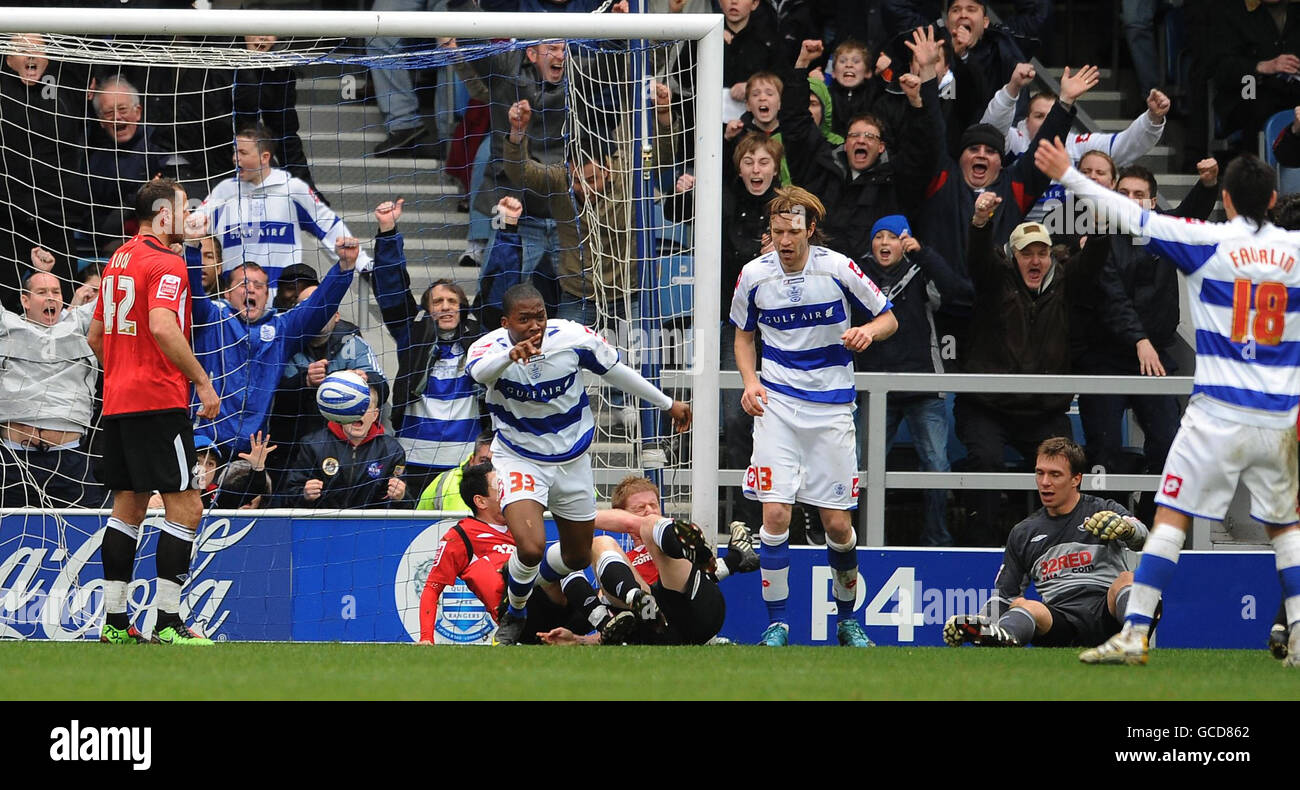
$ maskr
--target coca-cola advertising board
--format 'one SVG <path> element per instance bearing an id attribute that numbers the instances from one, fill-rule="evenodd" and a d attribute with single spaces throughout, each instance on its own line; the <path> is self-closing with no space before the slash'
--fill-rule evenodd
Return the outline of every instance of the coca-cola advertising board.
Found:
<path id="1" fill-rule="evenodd" d="M 217 640 L 409 642 L 419 638 L 418 600 L 442 534 L 455 522 L 416 513 L 322 516 L 238 511 L 205 517 L 182 595 L 182 614 L 201 632 Z M 96 638 L 103 618 L 104 596 L 99 550 L 107 514 L 90 511 L 32 513 L 0 512 L 0 638 L 69 640 Z M 989 598 L 1002 553 L 991 549 L 859 549 L 860 574 L 854 613 L 876 644 L 939 645 L 943 621 L 953 614 L 977 612 Z M 1257 648 L 1262 645 L 1281 597 L 1272 552 L 1183 552 L 1174 581 L 1166 591 L 1164 615 L 1156 640 L 1165 647 Z M 825 547 L 792 547 L 789 573 L 791 642 L 821 645 L 835 640 L 835 608 Z M 444 590 L 435 631 L 436 642 L 490 644 L 493 624 L 485 609 L 462 584 Z M 727 578 L 720 585 L 728 603 L 722 637 L 752 643 L 767 624 L 758 573 Z M 145 522 L 129 599 L 135 623 L 146 635 L 152 631 L 158 513 Z"/>

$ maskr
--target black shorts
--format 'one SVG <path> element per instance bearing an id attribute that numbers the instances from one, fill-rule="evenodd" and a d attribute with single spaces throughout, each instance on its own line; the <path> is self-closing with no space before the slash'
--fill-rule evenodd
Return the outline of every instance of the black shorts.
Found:
<path id="1" fill-rule="evenodd" d="M 1034 637 L 1032 644 L 1042 647 L 1096 647 L 1121 630 L 1122 624 L 1111 615 L 1108 608 L 1106 595 L 1100 595 L 1092 603 L 1080 602 L 1064 608 L 1045 604 L 1052 617 L 1053 623 L 1051 631 Z"/>
<path id="2" fill-rule="evenodd" d="M 96 475 L 105 487 L 112 491 L 123 491 L 172 493 L 196 488 L 199 482 L 196 475 L 197 457 L 194 445 L 193 427 L 185 410 L 176 409 L 123 416 L 104 417 L 101 422 L 100 450 L 102 454 L 96 465 Z"/>
<path id="3" fill-rule="evenodd" d="M 661 581 L 656 581 L 650 589 L 667 621 L 667 630 L 662 634 L 645 633 L 645 642 L 652 644 L 681 645 L 703 645 L 719 633 L 725 619 L 725 601 L 716 581 L 712 576 L 696 568 L 690 573 L 683 593 L 664 588 Z"/>
<path id="4" fill-rule="evenodd" d="M 520 644 L 541 644 L 536 633 L 549 631 L 559 627 L 567 628 L 577 634 L 585 634 L 591 630 L 591 624 L 587 621 L 583 612 L 578 607 L 561 606 L 552 601 L 545 591 L 536 587 L 529 599 L 525 614 L 526 620 L 523 634 L 520 640 Z"/>

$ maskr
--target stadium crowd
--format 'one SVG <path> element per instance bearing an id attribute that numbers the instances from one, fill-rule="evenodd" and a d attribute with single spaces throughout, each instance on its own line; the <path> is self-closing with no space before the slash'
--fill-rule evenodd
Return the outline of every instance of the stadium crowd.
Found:
<path id="1" fill-rule="evenodd" d="M 369 504 L 407 507 L 439 475 L 462 464 L 489 423 L 463 360 L 470 343 L 501 320 L 501 295 L 515 282 L 531 280 L 543 290 L 550 315 L 593 324 L 597 288 L 617 319 L 634 320 L 639 312 L 630 234 L 621 205 L 628 150 L 597 146 L 568 160 L 564 59 L 583 56 L 553 41 L 437 70 L 433 130 L 425 123 L 410 71 L 371 69 L 371 82 L 389 133 L 373 154 L 463 155 L 471 241 L 461 263 L 482 265 L 476 301 L 451 280 L 434 283 L 416 301 L 404 258 L 400 201 L 378 208 L 371 282 L 400 363 L 388 371 L 355 327 L 336 315 L 347 284 L 302 262 L 301 233 L 318 237 L 328 255 L 350 232 L 316 189 L 298 129 L 294 69 L 182 69 L 91 66 L 48 58 L 42 37 L 28 34 L 0 72 L 5 198 L 12 211 L 2 235 L 7 364 L 30 384 L 6 388 L 3 504 L 99 505 L 104 500 L 90 464 L 98 395 L 87 352 L 76 347 L 76 305 L 94 299 L 100 262 L 135 231 L 132 203 L 138 186 L 156 173 L 176 177 L 203 206 L 211 236 L 190 248 L 198 352 L 222 388 L 222 416 L 198 427 L 225 459 L 251 451 L 253 436 L 267 430 L 279 448 L 266 462 L 278 503 L 305 501 L 281 485 L 292 478 L 292 456 L 327 427 L 314 407 L 314 389 L 331 371 L 365 370 L 392 412 L 376 429 L 396 435 L 411 494 Z M 1138 160 L 1161 140 L 1171 103 L 1158 88 L 1188 75 L 1162 75 L 1155 61 L 1154 3 L 1124 2 L 1125 30 L 1146 109 L 1122 133 L 1069 136 L 1077 100 L 1098 82 L 1095 68 L 1066 69 L 1056 92 L 1037 90 L 1030 57 L 1051 61 L 1052 4 L 884 0 L 834 4 L 671 1 L 650 11 L 724 13 L 724 91 L 736 110 L 724 127 L 723 315 L 742 265 L 770 249 L 766 206 L 779 186 L 799 185 L 823 200 L 827 246 L 849 256 L 889 295 L 902 328 L 895 338 L 855 356 L 855 368 L 870 371 L 1162 375 L 1175 371 L 1179 297 L 1172 266 L 1122 242 L 1103 240 L 1091 247 L 1053 218 L 1066 197 L 1023 157 L 1035 138 L 1068 137 L 1075 160 L 1097 182 L 1154 207 L 1159 185 Z M 890 444 L 905 422 L 918 464 L 925 470 L 1028 468 L 1038 441 L 1076 432 L 1066 417 L 1072 398 L 1032 394 L 944 397 L 934 393 L 892 393 L 886 421 Z M 1300 67 L 1283 4 L 1187 3 L 1184 31 L 1190 44 L 1193 84 L 1292 74 Z M 1174 397 L 1085 396 L 1078 399 L 1079 428 L 1092 468 L 1159 472 L 1180 413 Z M 693 210 L 688 98 L 698 91 L 681 60 L 653 90 L 659 126 L 650 133 L 665 217 L 688 221 Z M 949 529 L 949 493 L 929 491 L 917 540 L 926 545 L 1000 545 L 1019 512 L 1002 513 L 998 491 L 964 497 L 960 530 Z M 1263 99 L 1246 108 L 1216 104 L 1221 127 L 1245 145 L 1270 113 L 1299 101 L 1286 79 L 1262 79 Z M 753 422 L 730 391 L 723 396 L 723 467 L 748 467 Z M 1218 163 L 1196 150 L 1195 123 L 1186 156 L 1201 178 L 1176 214 L 1205 219 L 1214 208 Z M 377 10 L 518 10 L 515 3 L 377 1 Z M 1121 445 L 1124 409 L 1131 407 L 1146 436 L 1137 458 Z M 20 363 L 28 346 L 59 342 L 52 373 Z M 248 237 L 249 216 L 257 224 L 286 226 L 292 245 Z M 35 415 L 29 386 L 53 381 L 56 394 Z M 230 44 L 262 52 L 281 45 L 274 36 L 250 36 Z M 723 366 L 735 368 L 730 324 L 723 331 Z M 373 39 L 369 53 L 397 52 L 401 39 Z M 590 11 L 589 4 L 540 4 L 538 11 Z M 1258 62 L 1215 57 L 1229 48 L 1259 54 Z M 473 99 L 457 116 L 453 88 L 460 83 Z M 996 195 L 996 208 L 978 213 L 977 196 Z M 1265 13 L 1284 35 L 1266 41 Z M 629 140 L 628 129 L 609 129 L 609 140 Z M 758 512 L 740 503 L 738 514 L 754 523 Z M 228 174 L 233 123 L 236 176 Z M 372 268 L 363 244 L 356 268 Z"/>

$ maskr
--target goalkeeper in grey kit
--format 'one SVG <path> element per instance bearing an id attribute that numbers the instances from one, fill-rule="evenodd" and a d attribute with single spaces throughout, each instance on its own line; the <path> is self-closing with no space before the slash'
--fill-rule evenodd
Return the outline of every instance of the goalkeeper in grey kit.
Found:
<path id="1" fill-rule="evenodd" d="M 1055 436 L 1039 444 L 1035 468 L 1036 484 L 1043 507 L 1015 526 L 1010 533 L 995 584 L 996 592 L 979 614 L 950 616 L 943 629 L 943 640 L 952 647 L 967 643 L 979 646 L 1086 646 L 1099 644 L 1120 631 L 1132 582 L 1131 553 L 1142 549 L 1148 528 L 1116 502 L 1079 492 L 1086 460 L 1082 448 L 1070 439 Z M 1043 601 L 1026 599 L 1023 594 L 1032 580 Z"/>

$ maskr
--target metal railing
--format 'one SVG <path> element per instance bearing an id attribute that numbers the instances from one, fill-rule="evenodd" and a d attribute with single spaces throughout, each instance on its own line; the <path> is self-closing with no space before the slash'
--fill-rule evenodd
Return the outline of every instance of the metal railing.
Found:
<path id="1" fill-rule="evenodd" d="M 1002 375 L 893 373 L 856 373 L 855 388 L 868 394 L 867 436 L 857 438 L 864 446 L 860 476 L 866 491 L 866 505 L 860 509 L 858 520 L 859 545 L 884 546 L 885 495 L 886 489 L 973 489 L 1032 490 L 1036 487 L 1033 473 L 979 472 L 891 472 L 886 470 L 888 438 L 885 434 L 887 396 L 895 392 L 933 392 L 978 393 L 1031 392 L 1042 394 L 1071 394 L 1188 395 L 1192 388 L 1192 377 Z M 1124 475 L 1107 473 L 1104 484 L 1106 490 L 1157 490 L 1161 475 Z M 725 393 L 743 388 L 739 372 L 722 370 L 718 375 L 723 397 L 739 397 Z M 718 486 L 741 486 L 745 470 L 722 469 L 717 472 Z M 1089 489 L 1098 483 L 1085 477 L 1084 488 Z"/>

